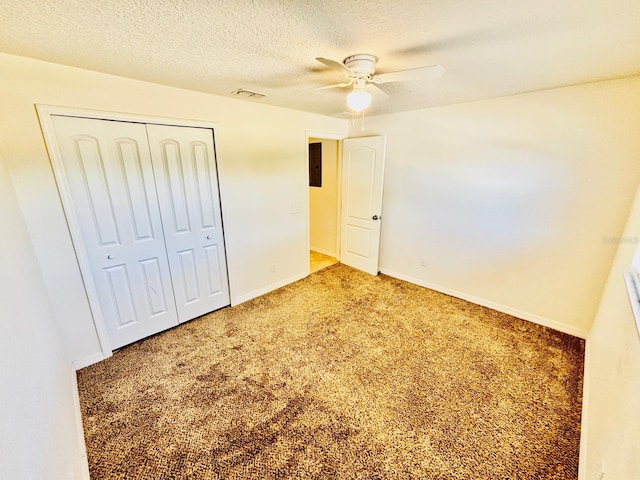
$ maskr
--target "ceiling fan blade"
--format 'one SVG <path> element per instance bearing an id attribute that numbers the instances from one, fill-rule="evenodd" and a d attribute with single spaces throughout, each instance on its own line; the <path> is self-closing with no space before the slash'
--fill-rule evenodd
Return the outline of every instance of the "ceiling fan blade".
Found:
<path id="1" fill-rule="evenodd" d="M 441 77 L 445 71 L 441 65 L 430 65 L 432 66 L 419 67 L 417 68 L 379 74 L 374 76 L 373 81 L 378 84 L 395 82 L 436 78 Z"/>
<path id="2" fill-rule="evenodd" d="M 332 68 L 343 70 L 343 73 L 353 75 L 354 73 L 342 63 L 331 59 L 329 59 L 322 57 L 316 57 L 316 60 Z"/>
<path id="3" fill-rule="evenodd" d="M 349 86 L 352 84 L 349 82 L 344 82 L 346 83 L 342 83 L 325 86 L 313 88 L 309 91 L 318 91 L 330 89 L 335 88 L 344 88 Z"/>
<path id="4" fill-rule="evenodd" d="M 367 84 L 365 88 L 372 96 L 376 101 L 379 101 L 388 99 L 390 97 L 384 91 L 377 86 L 371 83 Z"/>

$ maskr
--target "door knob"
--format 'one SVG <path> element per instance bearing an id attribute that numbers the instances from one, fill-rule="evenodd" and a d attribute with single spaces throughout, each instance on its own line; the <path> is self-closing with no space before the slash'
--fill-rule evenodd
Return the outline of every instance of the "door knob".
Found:
<path id="1" fill-rule="evenodd" d="M 206 238 L 208 240 L 210 240 L 212 238 L 211 235 L 207 235 Z"/>
<path id="2" fill-rule="evenodd" d="M 373 215 L 372 219 L 374 220 L 378 220 L 380 217 L 377 215 Z"/>
<path id="3" fill-rule="evenodd" d="M 107 256 L 107 259 L 112 260 L 114 257 L 114 255 L 110 254 Z"/>

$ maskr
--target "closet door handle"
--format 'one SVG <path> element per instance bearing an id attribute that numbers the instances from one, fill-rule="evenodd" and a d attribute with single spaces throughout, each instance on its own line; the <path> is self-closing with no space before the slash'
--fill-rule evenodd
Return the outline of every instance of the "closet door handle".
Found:
<path id="1" fill-rule="evenodd" d="M 114 255 L 113 254 L 109 254 L 107 257 L 107 259 L 111 260 L 114 259 Z"/>
<path id="2" fill-rule="evenodd" d="M 207 235 L 206 238 L 208 240 L 209 240 L 213 237 L 211 235 Z"/>

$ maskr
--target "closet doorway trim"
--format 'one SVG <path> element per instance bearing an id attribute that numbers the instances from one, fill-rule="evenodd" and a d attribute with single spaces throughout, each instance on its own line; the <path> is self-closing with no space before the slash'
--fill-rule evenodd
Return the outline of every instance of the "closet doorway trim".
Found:
<path id="1" fill-rule="evenodd" d="M 218 172 L 219 191 L 221 207 L 224 203 L 221 176 L 221 163 L 218 153 L 216 134 L 219 128 L 217 122 L 153 116 L 149 115 L 106 111 L 41 104 L 35 104 L 36 109 L 57 186 L 74 247 L 84 286 L 97 334 L 102 354 L 102 359 L 112 356 L 112 350 L 97 294 L 91 273 L 90 264 L 74 207 L 69 186 L 64 171 L 62 158 L 55 133 L 52 116 L 66 116 L 147 124 L 208 128 L 214 132 L 214 146 Z M 229 294 L 233 298 L 231 282 L 229 277 Z M 228 266 L 229 261 L 227 248 L 227 274 L 230 278 Z M 224 226 L 224 213 L 221 208 L 222 222 Z"/>

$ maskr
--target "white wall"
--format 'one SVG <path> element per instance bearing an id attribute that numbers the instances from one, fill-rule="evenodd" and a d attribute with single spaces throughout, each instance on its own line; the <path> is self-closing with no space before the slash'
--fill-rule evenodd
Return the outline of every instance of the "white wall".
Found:
<path id="1" fill-rule="evenodd" d="M 582 427 L 583 441 L 581 479 L 588 480 L 596 478 L 603 460 L 605 465 L 605 479 L 625 479 L 640 478 L 640 339 L 631 309 L 623 276 L 629 270 L 640 236 L 640 194 L 639 190 L 620 243 L 593 326 L 587 341 L 586 363 L 585 368 L 586 375 Z"/>
<path id="2" fill-rule="evenodd" d="M 307 131 L 325 132 L 338 137 L 347 136 L 348 121 L 189 91 L 9 55 L 1 54 L 0 59 L 0 139 L 4 144 L 9 169 L 13 178 L 17 195 L 53 307 L 58 326 L 72 360 L 84 364 L 99 353 L 99 345 L 36 114 L 33 104 L 38 103 L 216 122 L 216 144 L 221 182 L 221 191 L 232 298 L 241 301 L 303 276 L 308 270 L 308 233 L 307 206 L 308 170 L 306 161 Z M 276 273 L 269 273 L 269 264 L 276 264 Z"/>
<path id="3" fill-rule="evenodd" d="M 322 144 L 322 187 L 309 187 L 310 245 L 310 249 L 330 256 L 337 257 L 338 206 L 338 140 L 310 138 L 309 142 L 314 143 L 318 142 Z"/>
<path id="4" fill-rule="evenodd" d="M 640 176 L 640 77 L 626 79 L 576 86 L 464 104 L 368 118 L 364 135 L 355 124 L 353 136 L 380 134 L 388 136 L 380 262 L 382 271 L 476 301 L 584 337 L 592 322 L 616 247 L 605 239 L 620 235 Z M 418 259 L 426 256 L 427 267 L 421 267 Z"/>
<path id="5" fill-rule="evenodd" d="M 367 134 L 384 134 L 388 137 L 381 261 L 382 268 L 421 283 L 431 284 L 560 325 L 568 331 L 588 331 L 617 245 L 607 238 L 620 236 L 640 175 L 640 79 L 633 78 L 367 119 Z M 71 465 L 83 470 L 72 405 L 70 360 L 82 362 L 100 351 L 33 103 L 51 104 L 219 122 L 216 134 L 232 290 L 241 300 L 304 274 L 307 266 L 306 130 L 346 136 L 348 125 L 346 121 L 213 96 L 2 54 L 0 58 L 0 138 L 5 154 L 0 166 L 0 220 L 3 226 L 0 283 L 2 379 L 0 420 L 2 424 L 0 478 L 66 478 Z M 639 432 L 635 420 L 640 391 L 640 349 L 620 274 L 631 260 L 632 250 L 621 247 L 588 343 L 587 365 L 589 373 L 585 427 L 588 433 L 586 464 L 593 474 L 602 457 L 607 463 L 607 474 L 613 478 L 632 478 L 638 471 Z M 627 227 L 635 236 L 640 230 L 640 199 Z M 419 256 L 428 258 L 428 267 L 419 267 Z M 279 267 L 274 275 L 267 270 L 272 262 Z"/>
<path id="6" fill-rule="evenodd" d="M 71 479 L 73 468 L 77 479 L 88 478 L 84 448 L 76 421 L 75 384 L 71 362 L 65 352 L 55 326 L 52 309 L 4 160 L 0 154 L 0 223 L 2 230 L 0 257 L 0 479 Z"/>

